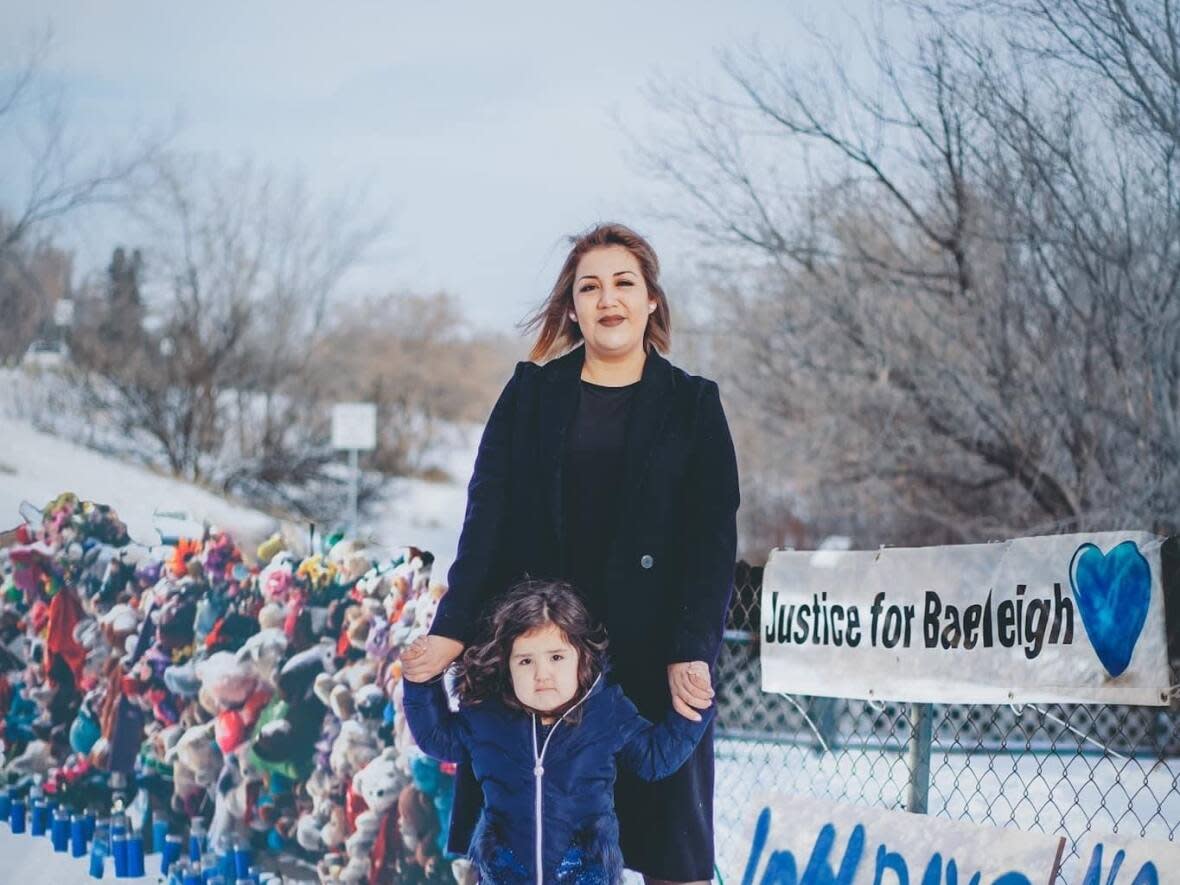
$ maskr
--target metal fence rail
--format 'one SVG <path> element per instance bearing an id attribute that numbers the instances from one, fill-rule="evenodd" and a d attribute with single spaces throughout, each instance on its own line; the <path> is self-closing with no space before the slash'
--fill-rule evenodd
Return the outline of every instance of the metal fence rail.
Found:
<path id="1" fill-rule="evenodd" d="M 990 705 L 875 703 L 855 700 L 762 693 L 757 628 L 761 570 L 738 567 L 738 582 L 717 670 L 718 700 L 716 806 L 719 858 L 728 860 L 727 881 L 741 875 L 734 867 L 751 822 L 740 819 L 751 792 L 766 789 L 892 809 L 902 809 L 986 825 L 1066 835 L 1071 846 L 1088 831 L 1174 841 L 1180 828 L 1180 705 L 1164 708 L 1117 705 Z"/>

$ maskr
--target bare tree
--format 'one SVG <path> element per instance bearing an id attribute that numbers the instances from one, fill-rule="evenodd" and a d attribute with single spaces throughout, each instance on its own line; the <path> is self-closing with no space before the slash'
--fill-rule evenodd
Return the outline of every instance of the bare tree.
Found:
<path id="1" fill-rule="evenodd" d="M 400 292 L 366 300 L 349 311 L 339 312 L 317 350 L 318 383 L 336 399 L 360 399 L 377 404 L 379 419 L 378 447 L 369 460 L 369 466 L 388 474 L 408 475 L 425 471 L 430 457 L 441 445 L 454 441 L 446 437 L 458 424 L 483 422 L 520 348 L 519 342 L 471 328 L 455 298 L 443 292 L 427 295 Z"/>
<path id="2" fill-rule="evenodd" d="M 133 134 L 124 143 L 96 147 L 73 125 L 68 94 L 53 85 L 47 72 L 52 50 L 52 32 L 48 30 L 29 39 L 23 58 L 0 81 L 0 147 L 5 148 L 8 204 L 0 207 L 0 304 L 7 322 L 0 336 L 0 361 L 13 362 L 21 358 L 37 333 L 50 322 L 55 302 L 69 294 L 69 257 L 53 244 L 54 228 L 61 222 L 95 206 L 124 205 L 138 195 L 142 176 L 170 138 L 163 134 Z"/>
<path id="3" fill-rule="evenodd" d="M 955 17 L 933 8 L 916 10 L 916 42 L 904 57 L 880 40 L 866 40 L 879 87 L 859 83 L 833 46 L 822 69 L 787 64 L 757 49 L 727 55 L 722 62 L 735 98 L 679 92 L 665 101 L 681 124 L 681 136 L 649 153 L 648 160 L 689 197 L 688 224 L 724 250 L 715 301 L 726 324 L 731 387 L 792 452 L 770 467 L 794 491 L 792 509 L 827 530 L 844 526 L 873 541 L 965 540 L 1036 531 L 1136 525 L 1172 532 L 1180 500 L 1178 398 L 1180 394 L 1180 204 L 1175 133 L 1177 31 L 1164 16 L 1116 2 L 1038 2 L 965 5 Z M 811 163 L 806 174 L 789 176 L 785 144 Z"/>
<path id="4" fill-rule="evenodd" d="M 73 256 L 46 237 L 36 239 L 28 238 L 9 247 L 4 257 L 0 259 L 0 315 L 6 319 L 0 326 L 0 364 L 14 364 L 20 361 L 34 340 L 52 325 L 55 304 L 70 293 Z M 5 219 L 0 214 L 0 237 L 6 226 Z"/>
<path id="5" fill-rule="evenodd" d="M 167 134 L 135 135 L 122 144 L 96 151 L 72 126 L 67 95 L 50 84 L 46 71 L 52 48 L 52 30 L 30 38 L 24 57 L 9 76 L 0 80 L 0 138 L 15 150 L 22 145 L 27 161 L 22 168 L 10 168 L 9 175 L 19 175 L 21 186 L 14 188 L 16 204 L 7 207 L 8 222 L 0 230 L 0 262 L 11 259 L 16 246 L 41 228 L 82 209 L 98 205 L 122 203 L 138 190 L 137 178 L 159 155 L 170 138 Z"/>
<path id="6" fill-rule="evenodd" d="M 96 292 L 82 304 L 80 328 L 72 344 L 97 409 L 116 416 L 127 431 L 147 435 L 172 473 L 298 510 L 316 507 L 314 499 L 335 486 L 325 470 L 331 461 L 322 402 L 312 376 L 312 360 L 338 280 L 383 230 L 382 222 L 370 220 L 356 201 L 317 200 L 299 180 L 282 181 L 245 163 L 232 169 L 192 158 L 172 158 L 157 165 L 156 200 L 143 206 L 141 220 L 153 234 L 143 250 L 142 310 Z M 114 348 L 108 329 L 121 325 L 129 331 Z"/>

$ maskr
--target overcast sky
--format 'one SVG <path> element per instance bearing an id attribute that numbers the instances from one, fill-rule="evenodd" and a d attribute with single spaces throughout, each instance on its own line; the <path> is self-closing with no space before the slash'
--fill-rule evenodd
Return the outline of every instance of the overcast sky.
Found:
<path id="1" fill-rule="evenodd" d="M 661 192 L 634 167 L 626 133 L 643 133 L 651 118 L 641 90 L 655 76 L 720 80 L 715 51 L 758 37 L 764 44 L 789 47 L 807 42 L 805 23 L 839 29 L 868 2 L 843 2 L 839 13 L 811 0 L 735 0 L 729 3 L 658 0 L 595 3 L 219 2 L 192 4 L 63 0 L 35 3 L 1 0 L 0 65 L 11 65 L 25 38 L 52 24 L 55 37 L 49 68 L 62 82 L 78 127 L 97 144 L 121 132 L 180 120 L 177 146 L 234 160 L 246 158 L 284 172 L 299 169 L 317 193 L 332 194 L 363 187 L 374 210 L 391 214 L 390 233 L 346 283 L 347 290 L 447 289 L 462 299 L 474 323 L 506 330 L 545 294 L 565 250 L 562 237 L 601 219 L 621 219 L 650 234 L 670 271 L 689 262 L 687 237 L 640 214 Z M 109 256 L 112 231 L 63 232 L 79 251 L 81 271 Z M 14 181 L 0 175 L 0 200 L 12 200 Z"/>

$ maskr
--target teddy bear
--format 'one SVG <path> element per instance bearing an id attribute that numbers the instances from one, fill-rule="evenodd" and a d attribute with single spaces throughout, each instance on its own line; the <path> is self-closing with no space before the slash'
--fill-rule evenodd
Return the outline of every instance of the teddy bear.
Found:
<path id="1" fill-rule="evenodd" d="M 418 751 L 410 755 L 410 764 L 413 785 L 433 807 L 436 826 L 432 830 L 434 837 L 434 852 L 445 853 L 454 794 L 453 782 L 454 764 L 442 763 L 425 755 Z"/>
<path id="2" fill-rule="evenodd" d="M 258 613 L 258 619 L 260 630 L 263 631 L 271 629 L 282 629 L 285 621 L 286 615 L 284 608 L 279 604 L 272 602 L 268 602 L 262 606 Z"/>
<path id="3" fill-rule="evenodd" d="M 224 759 L 214 737 L 215 723 L 209 722 L 201 725 L 188 728 L 165 754 L 165 762 L 172 765 L 174 788 L 172 802 L 173 808 L 177 813 L 192 814 L 198 808 L 205 793 L 214 787 Z"/>
<path id="4" fill-rule="evenodd" d="M 220 710 L 218 694 L 229 703 L 241 703 L 252 693 L 256 685 L 248 669 L 239 664 L 235 655 L 229 652 L 218 652 L 194 664 L 194 674 L 200 684 L 197 696 L 201 706 L 209 715 L 216 715 Z"/>
<path id="5" fill-rule="evenodd" d="M 407 784 L 400 792 L 397 800 L 398 816 L 403 843 L 407 851 L 406 862 L 419 868 L 427 879 L 433 875 L 441 860 L 438 839 L 440 832 L 440 824 L 432 799 L 413 784 Z"/>
<path id="6" fill-rule="evenodd" d="M 83 688 L 88 690 L 101 672 L 112 651 L 105 638 L 104 632 L 98 619 L 94 617 L 85 617 L 78 622 L 73 631 L 74 640 L 81 646 L 85 653 L 83 668 Z"/>
<path id="7" fill-rule="evenodd" d="M 393 747 L 387 747 L 352 777 L 352 786 L 364 801 L 368 811 L 378 816 L 382 815 L 396 804 L 399 791 L 407 782 L 405 775 L 399 771 L 396 765 L 397 752 Z"/>
<path id="8" fill-rule="evenodd" d="M 120 603 L 113 606 L 98 619 L 99 627 L 108 647 L 113 650 L 115 654 L 122 655 L 129 651 L 129 645 L 137 638 L 140 625 L 138 613 L 129 605 L 125 603 Z"/>
<path id="9" fill-rule="evenodd" d="M 352 791 L 364 801 L 365 809 L 356 818 L 354 831 L 345 842 L 348 861 L 341 873 L 341 881 L 357 882 L 368 881 L 373 865 L 372 849 L 382 828 L 396 825 L 396 818 L 391 822 L 387 817 L 397 804 L 399 792 L 406 783 L 406 778 L 396 765 L 396 750 L 387 747 L 352 777 Z"/>
<path id="10" fill-rule="evenodd" d="M 329 759 L 330 769 L 339 780 L 345 783 L 357 772 L 378 755 L 381 749 L 373 731 L 356 719 L 347 719 L 341 723 L 340 732 L 333 742 Z"/>
<path id="11" fill-rule="evenodd" d="M 347 823 L 343 806 L 336 798 L 341 786 L 329 771 L 318 768 L 306 781 L 304 788 L 312 803 L 312 808 L 299 817 L 296 827 L 296 842 L 307 851 L 318 852 L 337 849 L 343 845 L 346 835 Z"/>
<path id="12" fill-rule="evenodd" d="M 285 605 L 295 586 L 295 574 L 298 567 L 298 560 L 289 552 L 281 549 L 258 574 L 258 585 L 264 601 L 281 606 Z"/>
<path id="13" fill-rule="evenodd" d="M 303 811 L 296 824 L 296 840 L 303 849 L 310 852 L 318 852 L 323 850 L 324 846 L 320 831 L 326 822 L 331 788 L 331 774 L 325 770 L 316 768 L 302 785 L 300 792 L 310 800 L 310 809 L 305 802 L 301 807 Z"/>
<path id="14" fill-rule="evenodd" d="M 250 656 L 221 651 L 215 653 L 195 666 L 195 674 L 201 683 L 198 698 L 202 707 L 217 718 L 218 742 L 224 752 L 234 749 L 246 738 L 258 715 L 270 697 L 272 690 L 262 679 L 258 667 Z"/>
<path id="15" fill-rule="evenodd" d="M 378 662 L 365 656 L 340 669 L 334 674 L 322 673 L 315 678 L 314 689 L 316 696 L 341 720 L 351 718 L 357 711 L 355 699 L 365 686 L 375 684 L 377 679 L 379 666 Z"/>
<path id="16" fill-rule="evenodd" d="M 477 885 L 479 878 L 477 869 L 472 861 L 463 857 L 453 859 L 451 863 L 452 874 L 457 885 Z"/>
<path id="17" fill-rule="evenodd" d="M 225 758 L 215 785 L 214 812 L 208 833 L 210 845 L 228 845 L 235 839 L 248 837 L 246 818 L 253 805 L 251 798 L 261 780 L 257 771 L 251 767 L 246 753 L 230 753 Z"/>
<path id="18" fill-rule="evenodd" d="M 417 601 L 411 640 L 427 633 L 432 623 L 442 597 L 446 589 L 442 584 L 435 583 L 430 585 L 415 597 Z"/>
<path id="19" fill-rule="evenodd" d="M 370 598 L 383 601 L 392 588 L 390 568 L 380 565 L 374 565 L 357 580 L 353 592 L 353 597 L 358 599 L 363 598 Z"/>
<path id="20" fill-rule="evenodd" d="M 366 651 L 366 641 L 373 625 L 377 620 L 386 618 L 382 604 L 376 599 L 365 597 L 358 604 L 350 606 L 345 613 L 341 633 L 347 637 L 348 645 L 352 648 L 362 652 Z"/>
<path id="21" fill-rule="evenodd" d="M 342 585 L 353 585 L 372 568 L 375 553 L 362 542 L 350 539 L 342 539 L 332 546 L 325 558 L 327 563 L 335 567 L 337 582 Z"/>
<path id="22" fill-rule="evenodd" d="M 22 753 L 9 760 L 3 768 L 3 772 L 11 781 L 22 775 L 37 775 L 44 776 L 48 774 L 55 764 L 50 742 L 43 740 L 37 739 L 29 742 Z"/>
<path id="23" fill-rule="evenodd" d="M 236 654 L 239 662 L 249 662 L 261 680 L 272 686 L 275 684 L 279 668 L 283 661 L 288 645 L 286 634 L 279 628 L 269 628 L 261 630 L 250 637 Z"/>

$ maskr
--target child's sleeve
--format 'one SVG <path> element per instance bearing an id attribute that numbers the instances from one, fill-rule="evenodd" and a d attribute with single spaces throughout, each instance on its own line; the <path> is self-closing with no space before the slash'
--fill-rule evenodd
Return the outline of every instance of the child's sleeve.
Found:
<path id="1" fill-rule="evenodd" d="M 463 740 L 460 716 L 450 710 L 443 680 L 439 678 L 423 683 L 416 683 L 403 678 L 403 707 L 407 724 L 419 748 L 432 758 L 448 762 L 468 762 L 467 749 Z"/>
<path id="2" fill-rule="evenodd" d="M 715 704 L 700 712 L 700 722 L 693 722 L 671 709 L 660 723 L 654 724 L 641 715 L 630 700 L 620 692 L 621 703 L 619 720 L 624 726 L 619 730 L 626 735 L 623 746 L 617 753 L 618 764 L 645 781 L 654 781 L 668 777 L 681 767 L 692 754 L 715 713 Z"/>

